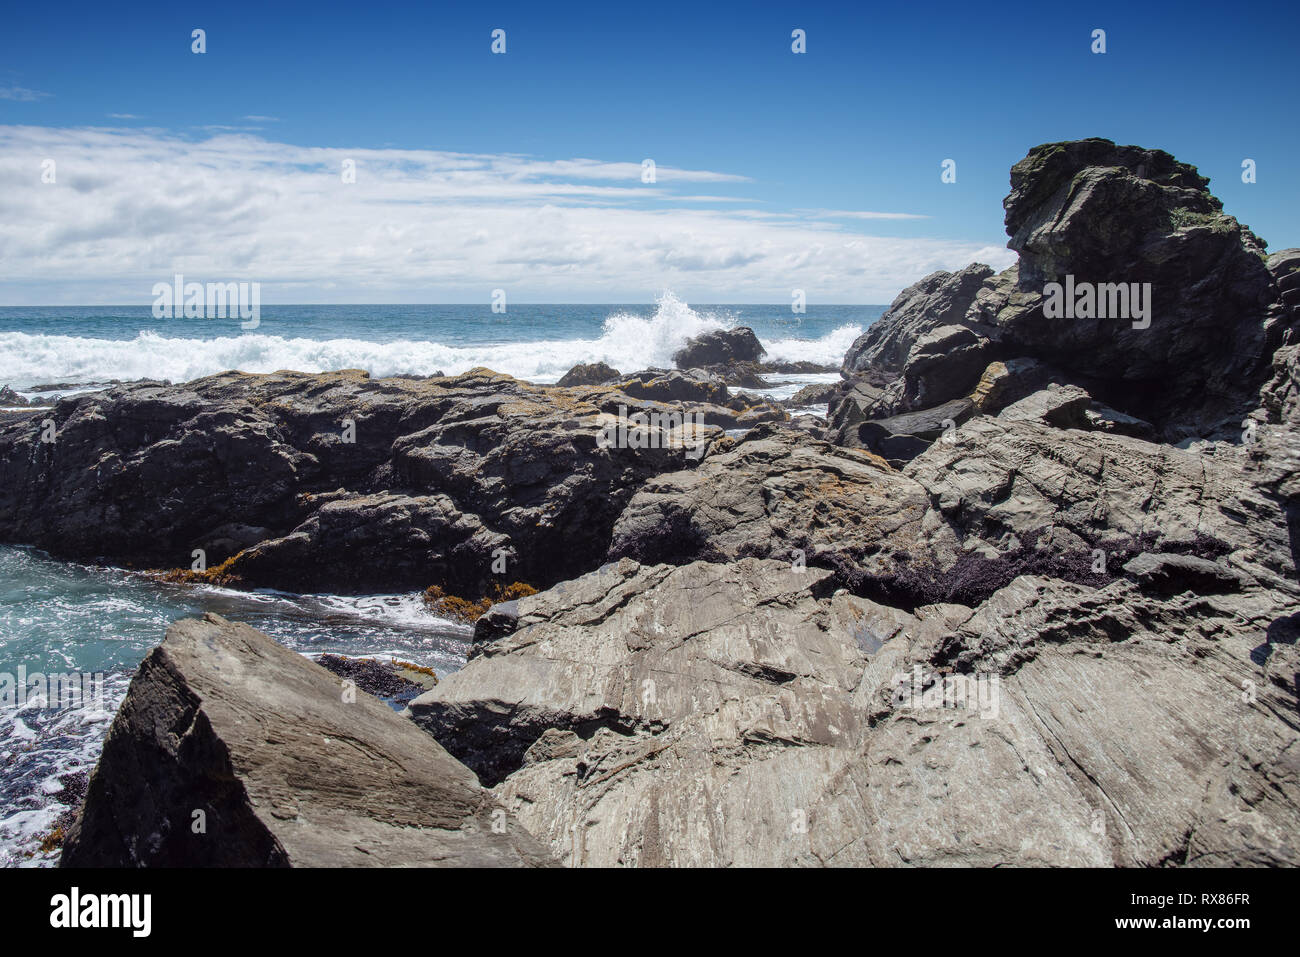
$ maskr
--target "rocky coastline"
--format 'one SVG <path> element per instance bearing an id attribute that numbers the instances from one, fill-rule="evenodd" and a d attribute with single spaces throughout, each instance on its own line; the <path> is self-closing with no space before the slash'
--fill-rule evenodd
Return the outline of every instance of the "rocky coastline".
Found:
<path id="1" fill-rule="evenodd" d="M 538 386 L 481 368 L 459 376 L 372 378 L 364 372 L 221 374 L 182 384 L 124 383 L 0 420 L 0 539 L 69 558 L 253 588 L 350 592 L 434 588 L 472 603 L 522 582 L 538 593 L 493 604 L 477 620 L 467 666 L 435 682 L 309 662 L 248 627 L 214 616 L 178 622 L 139 668 L 64 845 L 64 865 L 923 866 L 1300 865 L 1300 249 L 1275 252 L 1224 210 L 1196 169 L 1160 151 L 1094 139 L 1038 146 L 1012 168 L 1004 225 L 1019 262 L 999 274 L 980 264 L 928 276 L 904 291 L 849 349 L 834 387 L 811 389 L 787 405 L 827 404 L 825 417 L 800 416 L 744 390 L 792 369 L 766 363 L 753 331 L 737 329 L 692 340 L 667 371 L 578 366 L 556 386 Z M 1055 287 L 1071 293 L 1068 319 L 1056 306 Z M 401 714 L 363 688 L 406 703 Z"/>

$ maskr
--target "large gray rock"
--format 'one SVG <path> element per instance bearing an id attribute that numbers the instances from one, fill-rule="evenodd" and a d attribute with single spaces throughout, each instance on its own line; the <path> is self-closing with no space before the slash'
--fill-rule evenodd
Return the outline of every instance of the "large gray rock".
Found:
<path id="1" fill-rule="evenodd" d="M 887 311 L 851 345 L 841 370 L 847 377 L 872 369 L 894 375 L 901 374 L 915 345 L 922 337 L 941 326 L 962 324 L 976 295 L 993 272 L 987 265 L 973 264 L 955 273 L 941 271 L 931 274 L 901 292 Z"/>
<path id="2" fill-rule="evenodd" d="M 905 468 L 903 473 L 926 489 L 933 508 L 951 534 L 968 543 L 1006 547 L 1006 543 L 1049 530 L 1065 533 L 1084 550 L 1146 535 L 1151 546 L 1175 545 L 1193 551 L 1214 545 L 1225 561 L 1268 588 L 1300 597 L 1283 508 L 1272 496 L 1252 482 L 1247 453 L 1239 447 L 1180 449 L 1125 436 L 1051 425 L 1050 418 L 1077 415 L 1084 396 L 1069 387 L 1033 395 L 995 417 L 977 416 L 951 432 L 951 441 L 937 442 Z"/>
<path id="3" fill-rule="evenodd" d="M 930 606 L 911 614 L 845 594 L 827 595 L 825 571 L 794 572 L 787 563 L 746 559 L 736 563 L 645 567 L 626 560 L 520 602 L 509 622 L 482 643 L 469 665 L 411 704 L 413 719 L 473 763 L 525 825 L 571 865 L 1035 865 L 1300 864 L 1293 836 L 1300 827 L 1300 760 L 1297 755 L 1294 619 L 1266 597 L 1184 594 L 1163 601 L 1119 580 L 1101 590 L 1043 578 L 1019 578 L 980 607 Z M 914 676 L 940 696 L 911 695 Z"/>
<path id="4" fill-rule="evenodd" d="M 348 689 L 332 674 L 253 629 L 212 615 L 175 623 L 140 668 L 110 730 L 79 815 L 66 840 L 61 864 L 74 867 L 186 866 L 534 866 L 554 863 L 537 842 L 480 787 L 471 772 L 389 707 L 366 693 Z"/>
<path id="5" fill-rule="evenodd" d="M 680 562 L 702 559 L 720 562 L 755 556 L 825 565 L 835 560 L 845 566 L 876 573 L 892 566 L 897 552 L 914 561 L 944 546 L 941 528 L 926 532 L 922 523 L 929 503 L 924 489 L 869 453 L 836 447 L 783 428 L 763 425 L 733 445 L 721 444 L 697 468 L 669 473 L 648 480 L 627 505 L 613 528 L 608 558 L 632 557 L 643 563 Z"/>
<path id="6" fill-rule="evenodd" d="M 964 395 L 988 362 L 1035 358 L 1059 371 L 1056 383 L 1083 383 L 1094 398 L 1122 414 L 1146 423 L 1171 442 L 1194 436 L 1228 437 L 1269 374 L 1269 360 L 1289 324 L 1294 270 L 1291 256 L 1265 260 L 1264 243 L 1225 212 L 1195 169 L 1163 152 L 1090 139 L 1037 146 L 1011 170 L 1011 191 L 1004 202 L 1009 246 L 1019 254 L 1018 264 L 995 276 L 978 263 L 956 274 L 936 273 L 905 291 L 886 314 L 866 331 L 845 357 L 844 374 L 881 390 L 865 407 L 861 396 L 846 390 L 844 402 L 856 400 L 861 410 L 831 417 L 873 419 L 926 408 Z M 1118 285 L 1149 291 L 1146 315 L 1053 315 L 1044 309 L 1048 283 L 1079 289 L 1093 285 L 1107 304 L 1120 302 Z"/>

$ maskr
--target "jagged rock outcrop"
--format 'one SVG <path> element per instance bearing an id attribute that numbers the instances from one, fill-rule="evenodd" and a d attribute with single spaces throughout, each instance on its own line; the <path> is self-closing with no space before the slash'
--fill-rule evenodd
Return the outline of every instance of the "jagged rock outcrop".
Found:
<path id="1" fill-rule="evenodd" d="M 193 550 L 204 549 L 209 567 L 233 559 L 221 572 L 249 585 L 357 592 L 442 585 L 453 593 L 481 593 L 496 577 L 491 566 L 504 554 L 508 579 L 547 585 L 590 569 L 605 552 L 613 523 L 645 477 L 692 466 L 720 430 L 788 417 L 776 405 L 750 403 L 707 376 L 676 372 L 629 378 L 626 393 L 616 386 L 538 387 L 481 369 L 449 379 L 376 379 L 353 369 L 339 373 L 250 375 L 231 372 L 176 386 L 141 383 L 61 400 L 51 413 L 0 422 L 0 540 L 40 546 L 59 556 L 147 567 L 191 567 Z M 642 448 L 601 446 L 602 429 L 616 424 L 619 412 L 677 414 L 677 424 L 649 424 Z M 682 412 L 700 416 L 705 426 L 680 426 Z M 53 441 L 42 441 L 45 416 L 54 421 Z"/>
<path id="2" fill-rule="evenodd" d="M 912 350 L 918 339 L 937 327 L 962 324 L 976 295 L 993 274 L 992 268 L 982 264 L 973 264 L 955 273 L 940 271 L 932 274 L 902 291 L 882 317 L 871 325 L 853 344 L 846 355 L 842 368 L 846 376 L 873 370 L 892 378 L 902 373 Z"/>
<path id="3" fill-rule="evenodd" d="M 926 528 L 923 521 L 929 504 L 924 488 L 867 453 L 835 447 L 781 427 L 763 425 L 733 444 L 722 444 L 697 468 L 663 474 L 647 481 L 626 506 L 613 529 L 608 558 L 630 557 L 647 564 L 703 559 L 720 563 L 754 556 L 825 566 L 833 560 L 868 573 L 891 569 L 900 552 L 907 562 L 951 551 L 954 544 L 943 537 L 943 526 Z"/>
<path id="4" fill-rule="evenodd" d="M 994 363 L 1033 360 L 1051 371 L 1049 382 L 1084 385 L 1096 400 L 1119 414 L 1148 424 L 1162 438 L 1228 437 L 1250 410 L 1289 320 L 1280 282 L 1295 283 L 1289 258 L 1270 273 L 1263 242 L 1224 211 L 1194 168 L 1161 151 L 1093 139 L 1037 146 L 1011 170 L 1011 192 L 1004 201 L 1009 247 L 1019 254 L 1018 264 L 997 275 L 978 263 L 956 273 L 937 272 L 904 291 L 885 314 L 860 337 L 846 356 L 843 372 L 848 379 L 830 413 L 837 441 L 871 447 L 859 434 L 860 423 L 918 411 L 970 396 Z"/>
<path id="5" fill-rule="evenodd" d="M 390 708 L 250 627 L 208 615 L 175 623 L 142 664 L 112 725 L 80 812 L 66 840 L 61 864 L 73 867 L 198 866 L 546 866 L 552 857 L 480 787 L 472 773 Z"/>
<path id="6" fill-rule="evenodd" d="M 8 385 L 0 386 L 0 406 L 17 409 L 26 408 L 31 404 L 28 400 L 16 392 Z"/>
<path id="7" fill-rule="evenodd" d="M 1295 681 L 1297 615 L 1237 593 L 1154 597 L 1123 579 L 1099 589 L 1031 576 L 1016 579 L 980 607 L 930 606 L 911 614 L 828 589 L 828 572 L 793 572 L 788 563 L 745 559 L 735 563 L 644 567 L 627 559 L 523 601 L 483 634 L 469 665 L 411 704 L 413 719 L 463 756 L 530 830 L 570 865 L 1025 865 L 1296 864 L 1300 787 Z"/>

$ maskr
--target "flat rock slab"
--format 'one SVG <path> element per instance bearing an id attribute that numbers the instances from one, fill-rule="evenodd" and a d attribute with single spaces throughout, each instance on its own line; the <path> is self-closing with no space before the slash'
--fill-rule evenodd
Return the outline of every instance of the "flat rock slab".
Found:
<path id="1" fill-rule="evenodd" d="M 461 748 L 526 827 L 569 864 L 599 866 L 1296 865 L 1300 802 L 1293 624 L 1282 599 L 1259 594 L 1150 596 L 1125 580 L 1097 589 L 1034 576 L 1019 577 L 978 609 L 953 604 L 924 606 L 913 614 L 840 592 L 826 595 L 827 573 L 749 557 L 732 563 L 643 566 L 627 559 L 524 600 L 484 635 L 468 665 L 410 705 L 415 719 L 451 748 Z"/>
<path id="2" fill-rule="evenodd" d="M 210 614 L 172 624 L 163 643 L 144 660 L 111 728 L 81 812 L 65 843 L 63 866 L 540 866 L 554 863 L 538 843 L 479 786 L 473 774 L 417 728 L 382 703 L 250 627 Z"/>

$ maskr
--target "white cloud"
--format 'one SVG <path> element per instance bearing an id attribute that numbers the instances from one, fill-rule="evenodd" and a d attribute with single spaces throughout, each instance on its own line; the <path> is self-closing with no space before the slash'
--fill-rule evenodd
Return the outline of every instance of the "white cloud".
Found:
<path id="1" fill-rule="evenodd" d="M 0 99 L 28 102 L 33 102 L 50 97 L 52 94 L 16 86 L 0 87 Z"/>
<path id="2" fill-rule="evenodd" d="M 137 115 L 128 113 L 111 113 L 106 114 L 109 118 L 123 120 L 131 120 L 140 119 L 141 117 Z"/>
<path id="3" fill-rule="evenodd" d="M 918 220 L 931 218 L 925 215 L 893 212 L 835 210 L 817 209 L 805 211 L 811 218 L 824 219 L 892 220 Z"/>
<path id="4" fill-rule="evenodd" d="M 149 302 L 152 284 L 180 272 L 197 281 L 257 280 L 266 302 L 479 301 L 495 288 L 508 289 L 512 301 L 642 301 L 667 288 L 694 301 L 787 301 L 793 288 L 805 289 L 810 302 L 887 302 L 904 286 L 933 270 L 958 268 L 977 258 L 1001 269 L 1013 256 L 997 246 L 947 240 L 873 237 L 816 217 L 764 211 L 751 200 L 738 209 L 727 198 L 689 193 L 692 184 L 750 183 L 742 174 L 658 166 L 655 185 L 641 183 L 641 161 L 544 160 L 522 155 L 391 149 L 302 148 L 235 131 L 193 141 L 158 130 L 0 126 L 0 299 L 13 304 L 44 302 L 111 303 Z M 41 183 L 44 159 L 57 161 L 57 183 Z M 356 183 L 346 184 L 339 175 L 346 159 L 356 165 Z"/>

